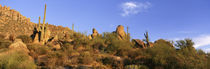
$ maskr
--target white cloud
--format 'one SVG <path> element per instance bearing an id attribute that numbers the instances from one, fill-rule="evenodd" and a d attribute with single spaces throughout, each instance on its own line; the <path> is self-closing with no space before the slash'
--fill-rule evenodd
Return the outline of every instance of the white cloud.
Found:
<path id="1" fill-rule="evenodd" d="M 207 48 L 202 50 L 205 51 L 203 52 L 210 53 L 210 48 Z"/>
<path id="2" fill-rule="evenodd" d="M 193 42 L 195 43 L 194 47 L 197 49 L 201 49 L 206 52 L 210 52 L 210 34 L 208 35 L 201 35 L 196 37 L 192 37 Z M 184 40 L 186 38 L 173 38 L 175 39 L 170 39 L 174 41 L 180 40 Z"/>
<path id="3" fill-rule="evenodd" d="M 123 13 L 122 12 L 121 16 L 127 16 L 140 13 L 145 11 L 147 9 L 151 7 L 151 3 L 149 2 L 141 3 L 143 2 L 126 2 L 121 5 L 121 6 Z"/>
<path id="4" fill-rule="evenodd" d="M 193 38 L 194 43 L 195 41 L 195 46 L 193 47 L 197 48 L 199 47 L 208 46 L 209 45 L 210 47 L 210 35 L 203 35 Z"/>

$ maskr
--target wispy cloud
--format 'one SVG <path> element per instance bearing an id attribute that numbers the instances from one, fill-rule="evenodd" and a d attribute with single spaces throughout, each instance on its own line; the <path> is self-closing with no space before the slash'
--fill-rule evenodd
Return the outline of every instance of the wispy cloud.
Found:
<path id="1" fill-rule="evenodd" d="M 143 2 L 145 3 L 141 2 L 125 2 L 124 4 L 123 2 L 121 6 L 123 13 L 121 13 L 121 16 L 127 16 L 131 15 L 138 14 L 145 11 L 146 10 L 151 7 L 151 3 L 149 2 Z"/>
<path id="2" fill-rule="evenodd" d="M 193 47 L 197 48 L 205 46 L 210 46 L 210 35 L 200 35 L 200 36 L 193 38 L 194 43 L 195 41 L 195 46 Z"/>
<path id="3" fill-rule="evenodd" d="M 207 48 L 202 50 L 205 51 L 203 52 L 210 53 L 210 48 Z"/>
<path id="4" fill-rule="evenodd" d="M 199 32 L 189 31 L 180 31 L 176 33 L 186 34 L 190 34 L 197 33 Z"/>

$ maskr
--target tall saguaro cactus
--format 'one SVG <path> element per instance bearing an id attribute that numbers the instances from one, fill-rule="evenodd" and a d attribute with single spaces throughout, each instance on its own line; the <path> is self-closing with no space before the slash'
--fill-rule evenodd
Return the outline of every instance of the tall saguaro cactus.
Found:
<path id="1" fill-rule="evenodd" d="M 74 31 L 74 24 L 72 24 L 72 31 Z"/>
<path id="2" fill-rule="evenodd" d="M 39 19 L 38 28 L 38 32 L 42 31 L 41 30 L 40 26 L 41 24 L 40 20 L 41 22 L 41 17 L 39 15 Z"/>
<path id="3" fill-rule="evenodd" d="M 127 40 L 131 40 L 130 39 L 129 27 L 127 25 Z"/>
<path id="4" fill-rule="evenodd" d="M 145 40 L 144 40 L 147 44 L 147 46 L 150 46 L 149 41 L 149 37 L 148 32 L 147 30 L 145 34 L 144 32 Z"/>
<path id="5" fill-rule="evenodd" d="M 41 33 L 41 39 L 40 37 L 41 41 L 45 41 L 43 40 L 44 38 L 44 30 L 45 32 L 44 28 L 45 30 L 45 25 L 46 13 L 46 3 L 45 5 L 44 16 L 42 28 Z"/>
<path id="6" fill-rule="evenodd" d="M 129 27 L 127 25 L 127 37 L 129 33 L 128 31 Z"/>

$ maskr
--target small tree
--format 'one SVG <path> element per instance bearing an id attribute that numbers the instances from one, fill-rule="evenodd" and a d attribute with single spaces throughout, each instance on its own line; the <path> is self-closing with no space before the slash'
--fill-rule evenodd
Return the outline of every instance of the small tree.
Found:
<path id="1" fill-rule="evenodd" d="M 174 45 L 177 47 L 181 49 L 184 48 L 189 47 L 193 47 L 194 43 L 191 39 L 187 39 L 183 40 L 175 41 L 178 42 Z"/>

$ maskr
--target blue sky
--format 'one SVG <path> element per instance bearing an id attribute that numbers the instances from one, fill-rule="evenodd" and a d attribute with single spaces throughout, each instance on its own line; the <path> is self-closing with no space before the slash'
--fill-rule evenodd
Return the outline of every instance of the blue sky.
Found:
<path id="1" fill-rule="evenodd" d="M 199 49 L 203 49 L 205 51 L 210 50 L 210 0 L 1 0 L 0 3 L 2 5 L 10 6 L 13 9 L 17 10 L 23 15 L 27 17 L 31 18 L 31 21 L 37 23 L 39 16 L 43 17 L 44 9 L 44 4 L 47 3 L 47 13 L 46 20 L 49 24 L 60 25 L 71 28 L 72 23 L 74 23 L 76 31 L 85 32 L 90 35 L 92 28 L 96 28 L 100 33 L 105 32 L 111 32 L 115 30 L 118 24 L 127 27 L 128 25 L 132 38 L 144 39 L 143 33 L 147 30 L 148 32 L 149 30 L 150 38 L 153 42 L 154 41 L 161 38 L 171 40 L 177 40 L 187 38 L 192 38 L 195 43 L 195 48 Z"/>

